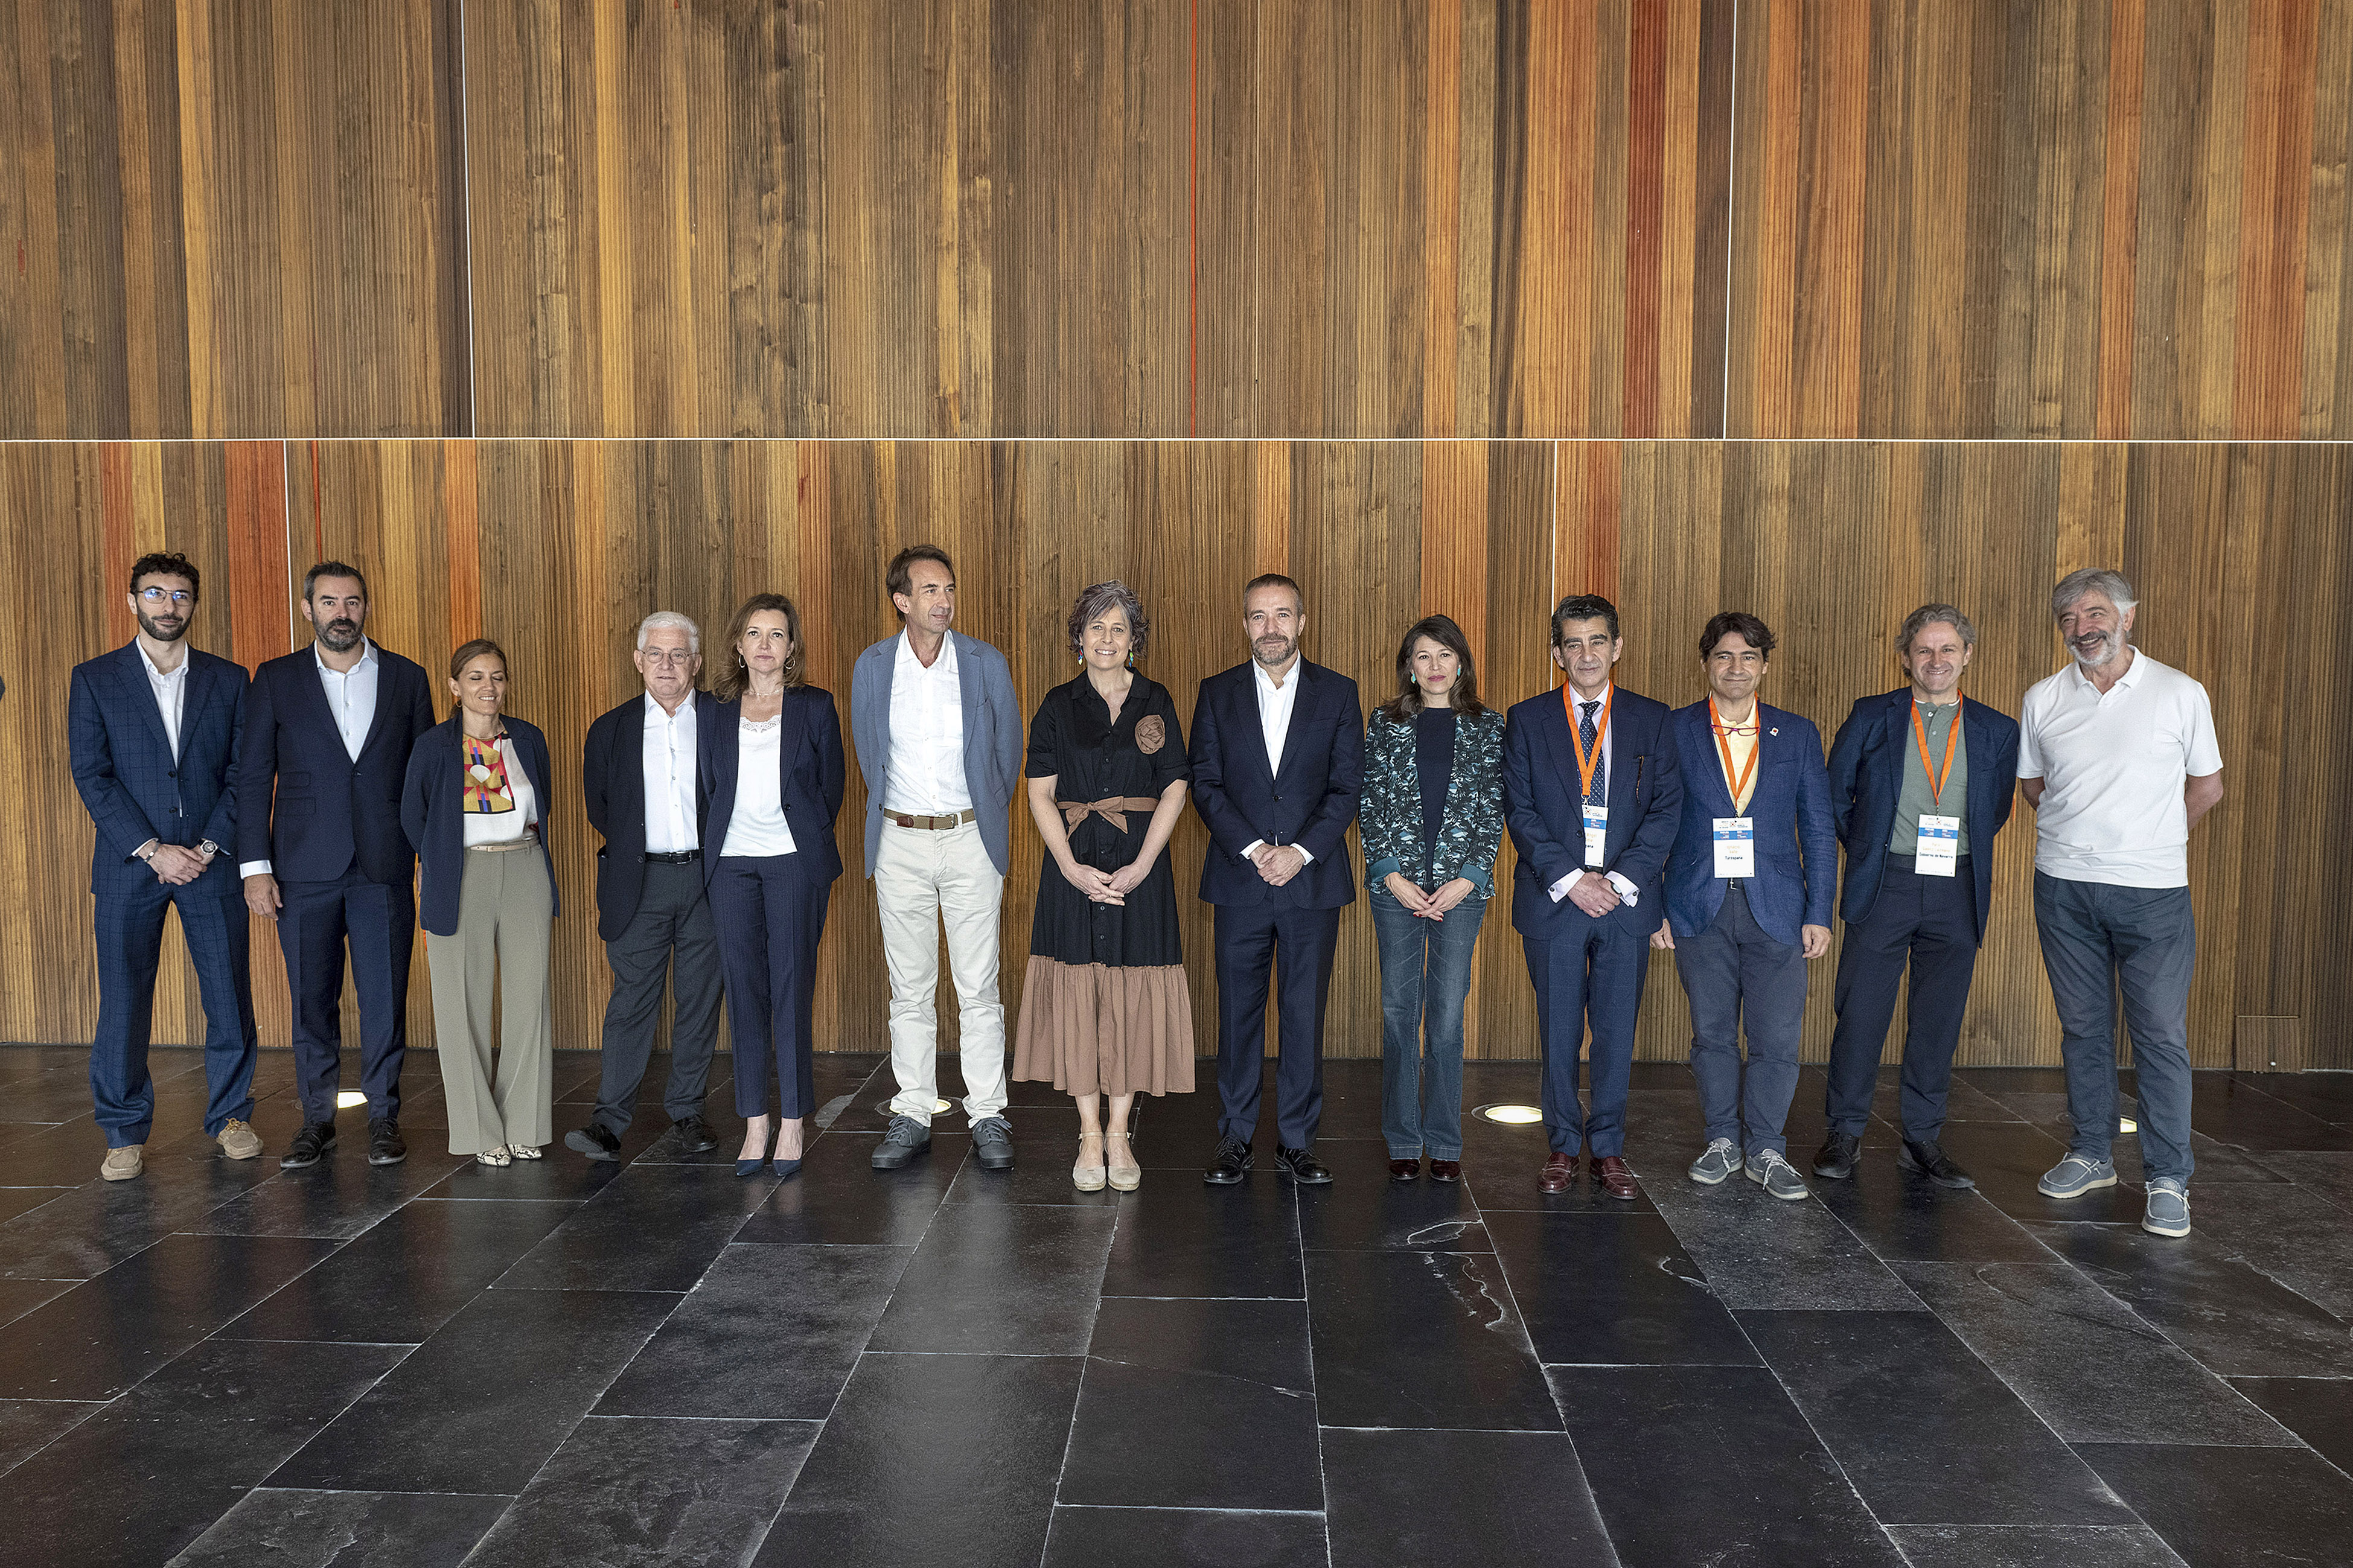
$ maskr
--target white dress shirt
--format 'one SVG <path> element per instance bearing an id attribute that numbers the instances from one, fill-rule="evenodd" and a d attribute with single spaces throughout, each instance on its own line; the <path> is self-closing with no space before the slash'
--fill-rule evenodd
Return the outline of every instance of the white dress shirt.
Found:
<path id="1" fill-rule="evenodd" d="M 2075 663 L 2029 688 L 2021 705 L 2018 778 L 2047 781 L 2036 815 L 2036 869 L 2059 879 L 2148 889 L 2187 887 L 2189 826 L 2184 792 L 2187 777 L 2216 774 L 2222 767 L 2207 692 L 2199 681 L 2136 650 L 2128 668 L 2104 695 Z"/>
<path id="2" fill-rule="evenodd" d="M 512 738 L 502 737 L 498 744 L 515 809 L 502 813 L 466 812 L 462 818 L 462 842 L 467 847 L 519 842 L 536 823 L 538 814 L 535 795 Z"/>
<path id="3" fill-rule="evenodd" d="M 320 644 L 314 640 L 313 650 L 322 690 L 350 760 L 355 763 L 364 748 L 375 713 L 381 666 L 371 640 L 362 638 L 360 660 L 348 671 L 339 672 L 328 667 L 320 652 Z M 272 861 L 265 859 L 240 864 L 241 878 L 272 872 Z"/>
<path id="4" fill-rule="evenodd" d="M 797 852 L 797 846 L 781 806 L 782 717 L 761 722 L 739 721 L 739 763 L 736 793 L 721 853 L 723 857 L 775 857 Z"/>
<path id="5" fill-rule="evenodd" d="M 642 752 L 645 848 L 648 853 L 671 854 L 700 849 L 695 798 L 698 736 L 694 697 L 691 691 L 672 715 L 649 694 L 644 700 Z"/>
<path id="6" fill-rule="evenodd" d="M 889 718 L 891 741 L 885 777 L 883 809 L 913 816 L 953 816 L 974 807 L 965 771 L 965 733 L 955 635 L 944 634 L 940 653 L 927 669 L 913 650 L 911 638 L 902 631 L 894 658 Z"/>
<path id="7" fill-rule="evenodd" d="M 1605 797 L 1614 780 L 1614 737 L 1610 731 L 1599 731 L 1600 768 L 1604 774 Z M 1629 908 L 1639 904 L 1639 888 L 1615 871 L 1603 872 Z M 1547 891 L 1552 901 L 1560 902 L 1587 871 L 1580 867 L 1556 881 Z M 1576 747 L 1588 700 L 1572 688 L 1564 688 L 1568 693 L 1577 721 L 1571 726 L 1572 750 Z M 1614 682 L 1606 683 L 1600 697 L 1590 700 L 1602 704 L 1592 711 L 1598 727 L 1604 712 L 1609 710 L 1614 693 Z M 1577 801 L 1579 814 L 1577 842 L 1581 858 L 1583 846 L 1582 784 L 1580 776 Z"/>
<path id="8" fill-rule="evenodd" d="M 193 662 L 184 652 L 180 665 L 167 672 L 158 668 L 143 645 L 139 644 L 141 658 L 158 707 L 174 760 L 177 761 L 187 679 Z"/>
<path id="9" fill-rule="evenodd" d="M 1288 677 L 1278 686 L 1263 665 L 1253 659 L 1252 666 L 1256 700 L 1271 773 L 1279 774 L 1303 671 L 1303 658 L 1294 657 Z M 1303 862 L 1312 863 L 1314 858 L 1302 844 L 1287 846 L 1299 851 Z M 1254 839 L 1243 851 L 1246 858 L 1252 855 L 1265 841 Z"/>

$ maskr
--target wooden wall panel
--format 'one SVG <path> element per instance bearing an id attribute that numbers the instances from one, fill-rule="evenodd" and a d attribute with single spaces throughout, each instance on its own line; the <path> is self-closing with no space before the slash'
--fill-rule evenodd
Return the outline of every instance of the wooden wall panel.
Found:
<path id="1" fill-rule="evenodd" d="M 420 434 L 461 431 L 471 425 L 459 120 L 463 109 L 455 47 L 456 0 L 403 0 L 400 5 L 318 5 L 241 0 L 24 0 L 0 37 L 0 438 Z"/>

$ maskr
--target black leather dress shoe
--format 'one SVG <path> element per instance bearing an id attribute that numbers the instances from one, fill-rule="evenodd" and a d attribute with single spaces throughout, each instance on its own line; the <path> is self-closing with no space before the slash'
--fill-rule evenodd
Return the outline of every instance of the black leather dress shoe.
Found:
<path id="1" fill-rule="evenodd" d="M 281 1169 L 301 1169 L 315 1164 L 333 1144 L 336 1139 L 336 1128 L 332 1121 L 305 1124 L 294 1138 L 286 1153 L 281 1156 Z"/>
<path id="2" fill-rule="evenodd" d="M 713 1131 L 699 1113 L 690 1113 L 675 1121 L 674 1126 L 684 1152 L 694 1153 L 707 1152 L 718 1148 L 718 1141 Z M 604 1132 L 604 1129 L 592 1125 L 592 1131 Z M 611 1145 L 617 1149 L 617 1138 Z"/>
<path id="3" fill-rule="evenodd" d="M 1318 1161 L 1308 1149 L 1279 1148 L 1276 1156 L 1278 1169 L 1302 1184 L 1329 1184 L 1333 1180 L 1332 1173 Z"/>
<path id="4" fill-rule="evenodd" d="M 619 1140 L 612 1131 L 598 1123 L 592 1122 L 583 1127 L 570 1131 L 565 1134 L 565 1142 L 567 1147 L 595 1161 L 610 1162 L 617 1161 Z"/>
<path id="5" fill-rule="evenodd" d="M 373 1118 L 369 1123 L 368 1163 L 372 1165 L 390 1165 L 405 1162 L 407 1152 L 396 1118 Z"/>
<path id="6" fill-rule="evenodd" d="M 1204 1183 L 1210 1184 L 1234 1184 L 1241 1182 L 1253 1164 L 1251 1146 L 1246 1142 L 1229 1136 L 1221 1139 L 1216 1155 L 1204 1173 Z"/>
<path id="7" fill-rule="evenodd" d="M 1842 1180 L 1851 1178 L 1859 1152 L 1861 1140 L 1860 1136 L 1831 1131 L 1816 1155 L 1812 1166 L 1814 1174 L 1829 1179 Z"/>
<path id="8" fill-rule="evenodd" d="M 1901 1146 L 1896 1162 L 1899 1167 L 1908 1172 L 1924 1175 L 1939 1186 L 1958 1190 L 1974 1188 L 1974 1178 L 1945 1154 L 1936 1142 L 1917 1142 L 1905 1138 Z"/>
<path id="9" fill-rule="evenodd" d="M 1442 1184 L 1457 1184 L 1462 1179 L 1460 1161 L 1432 1158 L 1430 1162 L 1429 1172 L 1430 1181 Z"/>

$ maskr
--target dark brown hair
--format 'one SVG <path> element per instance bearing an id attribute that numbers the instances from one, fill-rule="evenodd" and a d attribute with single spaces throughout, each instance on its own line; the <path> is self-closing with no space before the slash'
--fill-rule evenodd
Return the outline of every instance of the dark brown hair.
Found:
<path id="1" fill-rule="evenodd" d="M 197 568 L 185 554 L 174 552 L 160 552 L 142 554 L 132 563 L 129 589 L 136 594 L 142 578 L 151 574 L 180 577 L 187 582 L 193 597 L 200 600 L 200 575 Z"/>
<path id="2" fill-rule="evenodd" d="M 1452 709 L 1459 714 L 1474 715 L 1487 711 L 1477 692 L 1475 665 L 1466 637 L 1457 623 L 1443 614 L 1432 614 L 1414 623 L 1404 634 L 1396 659 L 1398 693 L 1377 710 L 1396 722 L 1409 722 L 1425 706 L 1412 667 L 1413 645 L 1425 637 L 1453 652 L 1459 662 L 1459 675 L 1451 694 Z"/>
<path id="3" fill-rule="evenodd" d="M 1282 574 L 1269 573 L 1254 577 L 1243 586 L 1242 597 L 1245 604 L 1251 594 L 1262 588 L 1282 587 L 1289 589 L 1293 596 L 1296 609 L 1303 614 L 1304 605 L 1303 592 L 1295 580 Z"/>
<path id="4" fill-rule="evenodd" d="M 1711 617 L 1700 636 L 1699 649 L 1703 662 L 1708 659 L 1723 638 L 1731 635 L 1738 634 L 1762 656 L 1769 657 L 1777 644 L 1776 637 L 1761 619 L 1746 612 L 1725 611 Z"/>
<path id="5" fill-rule="evenodd" d="M 1143 655 L 1149 644 L 1150 622 L 1137 595 L 1120 580 L 1115 579 L 1085 587 L 1075 601 L 1067 626 L 1069 651 L 1084 656 L 1083 637 L 1086 627 L 1094 619 L 1114 606 L 1123 610 L 1130 625 L 1130 662 Z"/>
<path id="6" fill-rule="evenodd" d="M 316 582 L 323 577 L 347 578 L 359 583 L 363 603 L 371 602 L 365 576 L 358 568 L 342 562 L 330 560 L 318 563 L 306 571 L 303 582 L 303 601 L 308 604 L 313 600 Z"/>
<path id="7" fill-rule="evenodd" d="M 1598 595 L 1586 594 L 1567 596 L 1560 600 L 1552 613 L 1552 646 L 1559 647 L 1565 639 L 1565 625 L 1574 620 L 1601 619 L 1606 622 L 1610 638 L 1615 642 L 1622 636 L 1618 610 L 1609 599 Z"/>
<path id="8" fill-rule="evenodd" d="M 789 597 L 775 593 L 759 593 L 748 598 L 731 619 L 725 639 L 727 657 L 712 686 L 712 694 L 720 702 L 733 702 L 743 698 L 748 686 L 748 670 L 740 652 L 740 642 L 753 616 L 765 612 L 780 613 L 785 618 L 793 647 L 784 666 L 784 684 L 788 690 L 803 684 L 806 669 L 806 647 L 797 610 Z"/>
<path id="9" fill-rule="evenodd" d="M 902 623 L 906 616 L 897 609 L 894 596 L 912 593 L 912 564 L 917 561 L 932 561 L 947 571 L 953 586 L 955 572 L 952 560 L 943 548 L 928 543 L 920 543 L 903 548 L 892 557 L 886 569 L 885 591 L 893 597 L 893 612 Z"/>
<path id="10" fill-rule="evenodd" d="M 448 667 L 449 677 L 453 681 L 461 679 L 463 670 L 474 658 L 486 655 L 497 657 L 503 671 L 509 668 L 509 661 L 501 647 L 495 641 L 486 638 L 476 638 L 459 647 L 451 656 Z"/>

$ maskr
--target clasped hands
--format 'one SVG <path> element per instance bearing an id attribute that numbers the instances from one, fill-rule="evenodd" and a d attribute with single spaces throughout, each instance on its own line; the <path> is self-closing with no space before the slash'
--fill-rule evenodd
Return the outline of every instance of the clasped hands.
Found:
<path id="1" fill-rule="evenodd" d="M 1058 864 L 1065 879 L 1092 901 L 1115 906 L 1124 906 L 1125 894 L 1141 883 L 1149 869 L 1148 861 L 1138 859 L 1110 872 L 1078 863 L 1075 858 L 1066 856 Z"/>
<path id="2" fill-rule="evenodd" d="M 194 847 L 158 843 L 146 861 L 161 881 L 170 885 L 185 885 L 196 879 L 209 866 L 211 859 Z"/>
<path id="3" fill-rule="evenodd" d="M 1281 887 L 1292 880 L 1307 863 L 1305 856 L 1296 846 L 1261 844 L 1250 852 L 1249 857 L 1263 880 L 1270 886 Z"/>
<path id="4" fill-rule="evenodd" d="M 1418 917 L 1440 921 L 1474 889 L 1471 880 L 1460 877 L 1450 879 L 1434 892 L 1427 893 L 1399 871 L 1386 876 L 1383 884 L 1398 903 Z"/>

